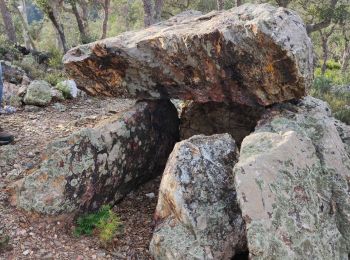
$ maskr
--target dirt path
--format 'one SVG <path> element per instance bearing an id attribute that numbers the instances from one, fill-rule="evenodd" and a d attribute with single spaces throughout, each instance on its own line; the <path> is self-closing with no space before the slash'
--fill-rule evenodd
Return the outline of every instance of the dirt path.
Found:
<path id="1" fill-rule="evenodd" d="M 159 178 L 144 185 L 129 195 L 113 209 L 120 217 L 124 224 L 123 232 L 117 235 L 111 245 L 107 248 L 102 248 L 95 237 L 83 237 L 77 238 L 72 234 L 74 221 L 68 217 L 52 218 L 24 212 L 10 206 L 5 189 L 12 182 L 30 173 L 40 161 L 41 153 L 46 146 L 51 141 L 70 134 L 84 127 L 92 127 L 100 121 L 131 106 L 135 102 L 131 100 L 124 100 L 92 98 L 74 100 L 33 111 L 30 108 L 8 116 L 0 116 L 0 126 L 13 133 L 16 137 L 15 144 L 7 146 L 0 146 L 0 238 L 7 234 L 10 238 L 9 245 L 5 250 L 0 251 L 0 259 L 150 259 L 148 252 L 148 247 L 152 232 L 153 213 L 158 198 L 145 195 L 151 193 L 158 194 Z"/>

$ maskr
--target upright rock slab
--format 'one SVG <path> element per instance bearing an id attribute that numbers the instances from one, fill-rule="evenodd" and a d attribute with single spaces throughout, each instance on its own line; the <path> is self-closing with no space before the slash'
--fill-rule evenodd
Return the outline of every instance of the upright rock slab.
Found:
<path id="1" fill-rule="evenodd" d="M 199 12 L 189 11 L 140 31 L 134 32 L 127 32 L 117 37 L 77 47 L 69 51 L 63 59 L 68 74 L 75 79 L 80 88 L 94 95 L 101 94 L 109 96 L 140 98 L 175 98 L 200 102 L 214 101 L 218 102 L 227 101 L 253 106 L 259 104 L 264 106 L 304 96 L 313 79 L 313 56 L 312 45 L 301 18 L 295 13 L 287 9 L 274 7 L 267 4 L 258 5 L 247 4 L 227 11 L 216 11 L 203 15 Z"/>
<path id="2" fill-rule="evenodd" d="M 170 156 L 161 182 L 158 203 L 155 215 L 157 224 L 150 246 L 150 250 L 155 259 L 230 259 L 238 252 L 245 250 L 246 245 L 244 224 L 237 203 L 233 180 L 232 169 L 237 159 L 237 148 L 235 142 L 229 134 L 221 134 L 209 136 L 197 135 L 176 144 L 174 149 Z"/>
<path id="3" fill-rule="evenodd" d="M 255 132 L 243 140 L 239 161 L 234 168 L 236 189 L 242 214 L 246 223 L 248 246 L 251 259 L 348 259 L 350 251 L 350 162 L 349 155 L 346 151 L 346 145 L 342 140 L 337 130 L 334 118 L 330 117 L 330 111 L 326 104 L 319 100 L 308 97 L 296 105 L 286 104 L 274 107 L 264 116 Z"/>
<path id="4" fill-rule="evenodd" d="M 45 158 L 39 169 L 27 176 L 17 184 L 16 201 L 18 206 L 26 209 L 48 214 L 55 214 L 71 212 L 78 210 L 96 210 L 103 204 L 116 202 L 138 185 L 162 173 L 168 157 L 179 136 L 177 110 L 169 100 L 159 101 L 139 101 L 133 108 L 117 115 L 95 128 L 87 128 L 68 137 L 50 144 L 45 153 Z"/>

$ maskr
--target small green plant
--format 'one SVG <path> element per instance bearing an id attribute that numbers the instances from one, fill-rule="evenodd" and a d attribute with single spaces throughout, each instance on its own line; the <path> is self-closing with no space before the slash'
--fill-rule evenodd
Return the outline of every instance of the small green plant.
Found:
<path id="1" fill-rule="evenodd" d="M 55 86 L 55 88 L 59 90 L 63 95 L 65 99 L 67 99 L 72 98 L 71 93 L 71 92 L 70 88 L 68 84 L 63 82 L 64 81 L 62 81 L 58 82 Z"/>
<path id="2" fill-rule="evenodd" d="M 89 214 L 83 216 L 78 218 L 77 222 L 77 226 L 74 231 L 75 236 L 98 234 L 99 239 L 103 245 L 108 244 L 113 238 L 122 225 L 120 219 L 111 209 L 109 205 L 103 205 L 98 212 Z"/>
<path id="3" fill-rule="evenodd" d="M 51 55 L 51 57 L 49 59 L 49 66 L 52 68 L 57 69 L 61 69 L 63 68 L 63 64 L 62 61 L 63 55 L 59 49 L 55 48 L 51 48 L 49 51 L 49 52 Z"/>
<path id="4" fill-rule="evenodd" d="M 49 73 L 45 75 L 46 76 L 42 79 L 44 80 L 51 84 L 53 86 L 57 85 L 60 82 L 64 80 L 65 80 L 65 76 L 63 72 L 57 71 L 53 71 Z"/>
<path id="5" fill-rule="evenodd" d="M 315 77 L 313 85 L 313 90 L 317 92 L 319 94 L 324 94 L 329 92 L 332 86 L 332 81 L 330 79 L 323 76 L 319 76 Z"/>

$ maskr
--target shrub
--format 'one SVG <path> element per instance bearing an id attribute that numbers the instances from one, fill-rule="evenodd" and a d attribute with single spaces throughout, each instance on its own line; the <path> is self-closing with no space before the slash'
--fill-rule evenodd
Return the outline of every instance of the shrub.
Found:
<path id="1" fill-rule="evenodd" d="M 350 125 L 350 108 L 346 109 L 346 108 L 339 111 L 334 113 L 334 117 L 343 122 L 349 125 Z"/>
<path id="2" fill-rule="evenodd" d="M 63 82 L 64 81 L 62 81 L 58 82 L 55 86 L 55 88 L 59 90 L 63 95 L 65 99 L 69 99 L 72 98 L 71 91 L 71 90 L 68 84 Z"/>
<path id="3" fill-rule="evenodd" d="M 313 90 L 317 92 L 317 94 L 323 94 L 328 93 L 331 89 L 332 85 L 332 81 L 328 78 L 323 76 L 318 76 L 316 77 L 315 77 L 313 85 Z"/>
<path id="4" fill-rule="evenodd" d="M 83 216 L 78 218 L 77 222 L 77 226 L 74 232 L 76 236 L 87 235 L 91 235 L 97 232 L 100 242 L 105 245 L 109 243 L 113 238 L 122 224 L 119 217 L 114 213 L 108 205 L 103 205 L 98 212 L 89 214 Z"/>
<path id="5" fill-rule="evenodd" d="M 0 34 L 0 60 L 13 60 L 18 59 L 21 57 L 21 53 L 16 49 L 14 45 L 9 42 L 3 34 Z"/>
<path id="6" fill-rule="evenodd" d="M 53 71 L 47 74 L 46 74 L 44 78 L 41 78 L 51 84 L 53 86 L 55 86 L 60 82 L 64 80 L 65 80 L 65 74 L 63 72 L 59 71 Z"/>
<path id="7" fill-rule="evenodd" d="M 63 69 L 63 67 L 62 60 L 63 56 L 60 50 L 56 48 L 51 48 L 49 51 L 49 52 L 51 55 L 51 57 L 49 59 L 49 65 L 51 68 L 58 69 Z"/>
<path id="8" fill-rule="evenodd" d="M 22 68 L 28 75 L 30 78 L 37 79 L 43 79 L 45 76 L 45 69 L 38 64 L 33 56 L 31 54 L 23 57 L 24 58 L 20 61 L 14 61 L 13 64 L 18 66 Z"/>

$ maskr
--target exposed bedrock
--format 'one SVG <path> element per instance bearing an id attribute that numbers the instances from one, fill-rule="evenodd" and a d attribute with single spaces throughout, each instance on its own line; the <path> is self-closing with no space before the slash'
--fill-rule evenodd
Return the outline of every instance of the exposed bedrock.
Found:
<path id="1" fill-rule="evenodd" d="M 170 156 L 161 181 L 158 204 L 156 209 L 155 216 L 157 223 L 151 243 L 150 250 L 155 259 L 231 259 L 236 253 L 246 250 L 245 228 L 237 202 L 232 169 L 237 160 L 238 152 L 235 142 L 229 134 L 220 134 L 210 136 L 198 135 L 177 143 Z"/>
<path id="2" fill-rule="evenodd" d="M 159 100 L 157 101 L 140 101 L 131 109 L 120 113 L 104 122 L 95 128 L 86 128 L 68 137 L 52 143 L 48 146 L 44 154 L 44 159 L 39 168 L 17 183 L 15 197 L 17 205 L 25 209 L 50 214 L 55 214 L 71 212 L 78 210 L 97 210 L 102 204 L 113 203 L 119 200 L 128 192 L 140 184 L 162 173 L 168 157 L 179 137 L 178 128 L 179 124 L 176 109 L 169 100 Z"/>
<path id="3" fill-rule="evenodd" d="M 267 112 L 254 133 L 245 138 L 242 143 L 239 161 L 234 167 L 235 181 L 235 186 L 242 214 L 246 224 L 248 245 L 251 259 L 342 259 L 347 260 L 350 252 L 350 184 L 349 127 L 338 122 L 330 116 L 330 111 L 326 103 L 308 96 L 295 105 L 287 104 L 276 106 Z"/>
<path id="4" fill-rule="evenodd" d="M 198 134 L 210 135 L 224 133 L 228 133 L 231 135 L 239 146 L 244 138 L 252 132 L 253 132 L 256 125 L 265 110 L 261 108 L 254 108 L 242 105 L 221 103 L 214 102 L 200 103 L 191 102 L 191 103 L 185 105 L 182 109 L 180 124 L 180 136 L 182 140 Z"/>
<path id="5" fill-rule="evenodd" d="M 119 36 L 77 47 L 69 51 L 63 59 L 68 74 L 75 79 L 79 86 L 90 94 L 96 95 L 101 94 L 109 96 L 140 98 L 175 98 L 200 102 L 214 101 L 218 102 L 227 101 L 252 106 L 261 105 L 265 106 L 304 96 L 313 79 L 313 64 L 312 45 L 301 19 L 295 12 L 282 8 L 276 8 L 267 4 L 258 5 L 247 4 L 227 11 L 215 11 L 204 15 L 195 11 L 188 11 L 140 31 L 123 33 Z"/>

